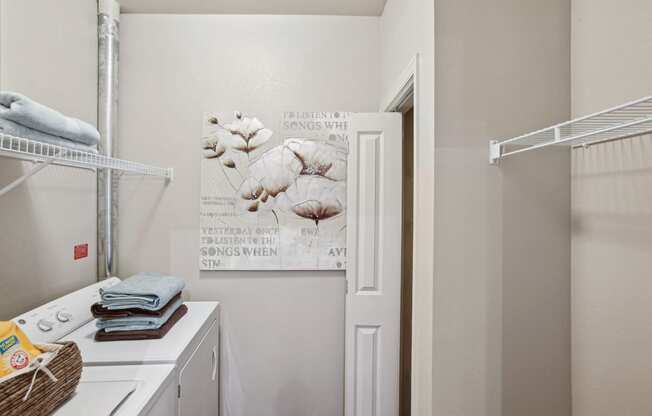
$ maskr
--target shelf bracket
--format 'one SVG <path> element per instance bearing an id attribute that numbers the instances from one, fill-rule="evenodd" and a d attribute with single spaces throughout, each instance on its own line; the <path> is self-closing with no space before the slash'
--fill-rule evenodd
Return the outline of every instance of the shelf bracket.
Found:
<path id="1" fill-rule="evenodd" d="M 1 189 L 0 190 L 0 197 L 4 195 L 12 190 L 17 187 L 28 179 L 36 174 L 54 162 L 54 159 L 47 159 L 49 160 L 39 163 L 35 161 L 36 165 L 26 173 Z"/>
<path id="2" fill-rule="evenodd" d="M 498 162 L 501 158 L 502 152 L 502 148 L 500 143 L 496 140 L 492 140 L 489 144 L 489 158 L 490 164 L 495 165 L 497 165 Z"/>
<path id="3" fill-rule="evenodd" d="M 554 142 L 556 143 L 561 141 L 561 131 L 559 127 L 558 126 L 554 128 Z"/>

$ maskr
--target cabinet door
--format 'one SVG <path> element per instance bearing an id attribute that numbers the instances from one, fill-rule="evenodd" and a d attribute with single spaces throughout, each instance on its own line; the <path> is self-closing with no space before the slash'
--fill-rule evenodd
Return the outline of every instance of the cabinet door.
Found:
<path id="1" fill-rule="evenodd" d="M 168 382 L 163 392 L 152 407 L 147 413 L 147 416 L 178 416 L 177 409 L 178 404 L 177 403 L 177 384 L 174 378 L 171 378 Z"/>
<path id="2" fill-rule="evenodd" d="M 219 388 L 219 376 L 218 323 L 214 322 L 207 333 L 179 373 L 179 416 L 217 416 L 219 412 L 218 408 Z"/>

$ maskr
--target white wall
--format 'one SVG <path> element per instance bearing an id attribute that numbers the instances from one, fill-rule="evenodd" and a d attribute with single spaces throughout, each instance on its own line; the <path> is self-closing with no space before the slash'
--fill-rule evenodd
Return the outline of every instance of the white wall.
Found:
<path id="1" fill-rule="evenodd" d="M 569 223 L 568 154 L 542 153 L 505 161 L 498 167 L 488 165 L 488 140 L 506 138 L 568 119 L 570 111 L 570 1 L 504 0 L 481 2 L 470 0 L 435 0 L 435 106 L 436 110 L 434 330 L 433 406 L 435 415 L 486 416 L 536 415 L 563 416 L 570 414 L 569 332 Z"/>
<path id="2" fill-rule="evenodd" d="M 649 275 L 652 268 L 652 135 L 594 146 L 587 150 L 573 151 L 573 323 L 573 416 L 632 415 L 652 415 L 652 398 L 649 393 L 652 382 L 652 362 L 649 357 L 652 350 L 652 280 Z M 652 94 L 652 3 L 645 0 L 610 1 L 604 0 L 573 0 L 572 21 L 573 115 L 580 116 Z"/>
<path id="3" fill-rule="evenodd" d="M 380 20 L 381 54 L 380 66 L 381 78 L 381 96 L 384 102 L 393 98 L 397 81 L 415 55 L 419 54 L 418 69 L 418 91 L 415 103 L 415 135 L 416 143 L 414 151 L 416 157 L 414 169 L 415 182 L 414 251 L 412 370 L 412 412 L 416 415 L 432 415 L 433 297 L 433 273 L 434 173 L 434 133 L 435 107 L 434 28 L 434 0 L 388 0 Z"/>
<path id="4" fill-rule="evenodd" d="M 187 279 L 190 300 L 219 299 L 223 305 L 222 355 L 224 416 L 331 416 L 343 413 L 344 319 L 344 275 L 340 272 L 198 272 L 200 157 L 198 149 L 203 111 L 239 109 L 252 112 L 271 107 L 283 110 L 327 110 L 376 111 L 379 100 L 379 46 L 377 18 L 286 16 L 197 16 L 123 15 L 121 39 L 120 148 L 122 156 L 175 168 L 175 181 L 165 188 L 158 179 L 125 178 L 122 182 L 120 206 L 120 274 L 124 276 L 142 270 L 161 270 Z"/>
<path id="5" fill-rule="evenodd" d="M 49 167 L 0 199 L 0 279 L 3 297 L 0 307 L 0 320 L 5 320 L 58 296 L 96 281 L 96 180 L 94 172 L 55 167 Z M 97 62 L 96 7 L 94 0 L 68 0 L 64 9 L 59 0 L 0 0 L 0 89 L 20 92 L 56 109 L 94 124 L 96 120 Z M 3 158 L 0 162 L 0 186 L 9 183 L 27 171 L 32 164 Z M 73 261 L 73 246 L 80 243 L 89 243 L 89 258 Z"/>

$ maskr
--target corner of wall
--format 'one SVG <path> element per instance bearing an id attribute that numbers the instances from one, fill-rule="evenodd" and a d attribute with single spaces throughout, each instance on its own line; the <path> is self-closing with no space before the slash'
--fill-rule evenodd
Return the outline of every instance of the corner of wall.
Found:
<path id="1" fill-rule="evenodd" d="M 6 32 L 7 29 L 5 3 L 8 0 L 0 0 L 0 91 L 4 90 L 6 83 L 5 77 L 6 67 L 6 59 L 4 59 L 4 55 L 6 46 L 5 44 L 7 35 Z"/>

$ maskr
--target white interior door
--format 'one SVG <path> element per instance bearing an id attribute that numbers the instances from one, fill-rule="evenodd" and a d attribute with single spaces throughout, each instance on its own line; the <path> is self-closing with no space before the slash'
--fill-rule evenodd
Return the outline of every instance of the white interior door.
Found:
<path id="1" fill-rule="evenodd" d="M 345 373 L 345 416 L 398 416 L 399 378 L 401 261 L 402 157 L 402 144 L 401 115 L 396 113 L 353 114 L 350 134 L 347 186 L 347 270 Z"/>

